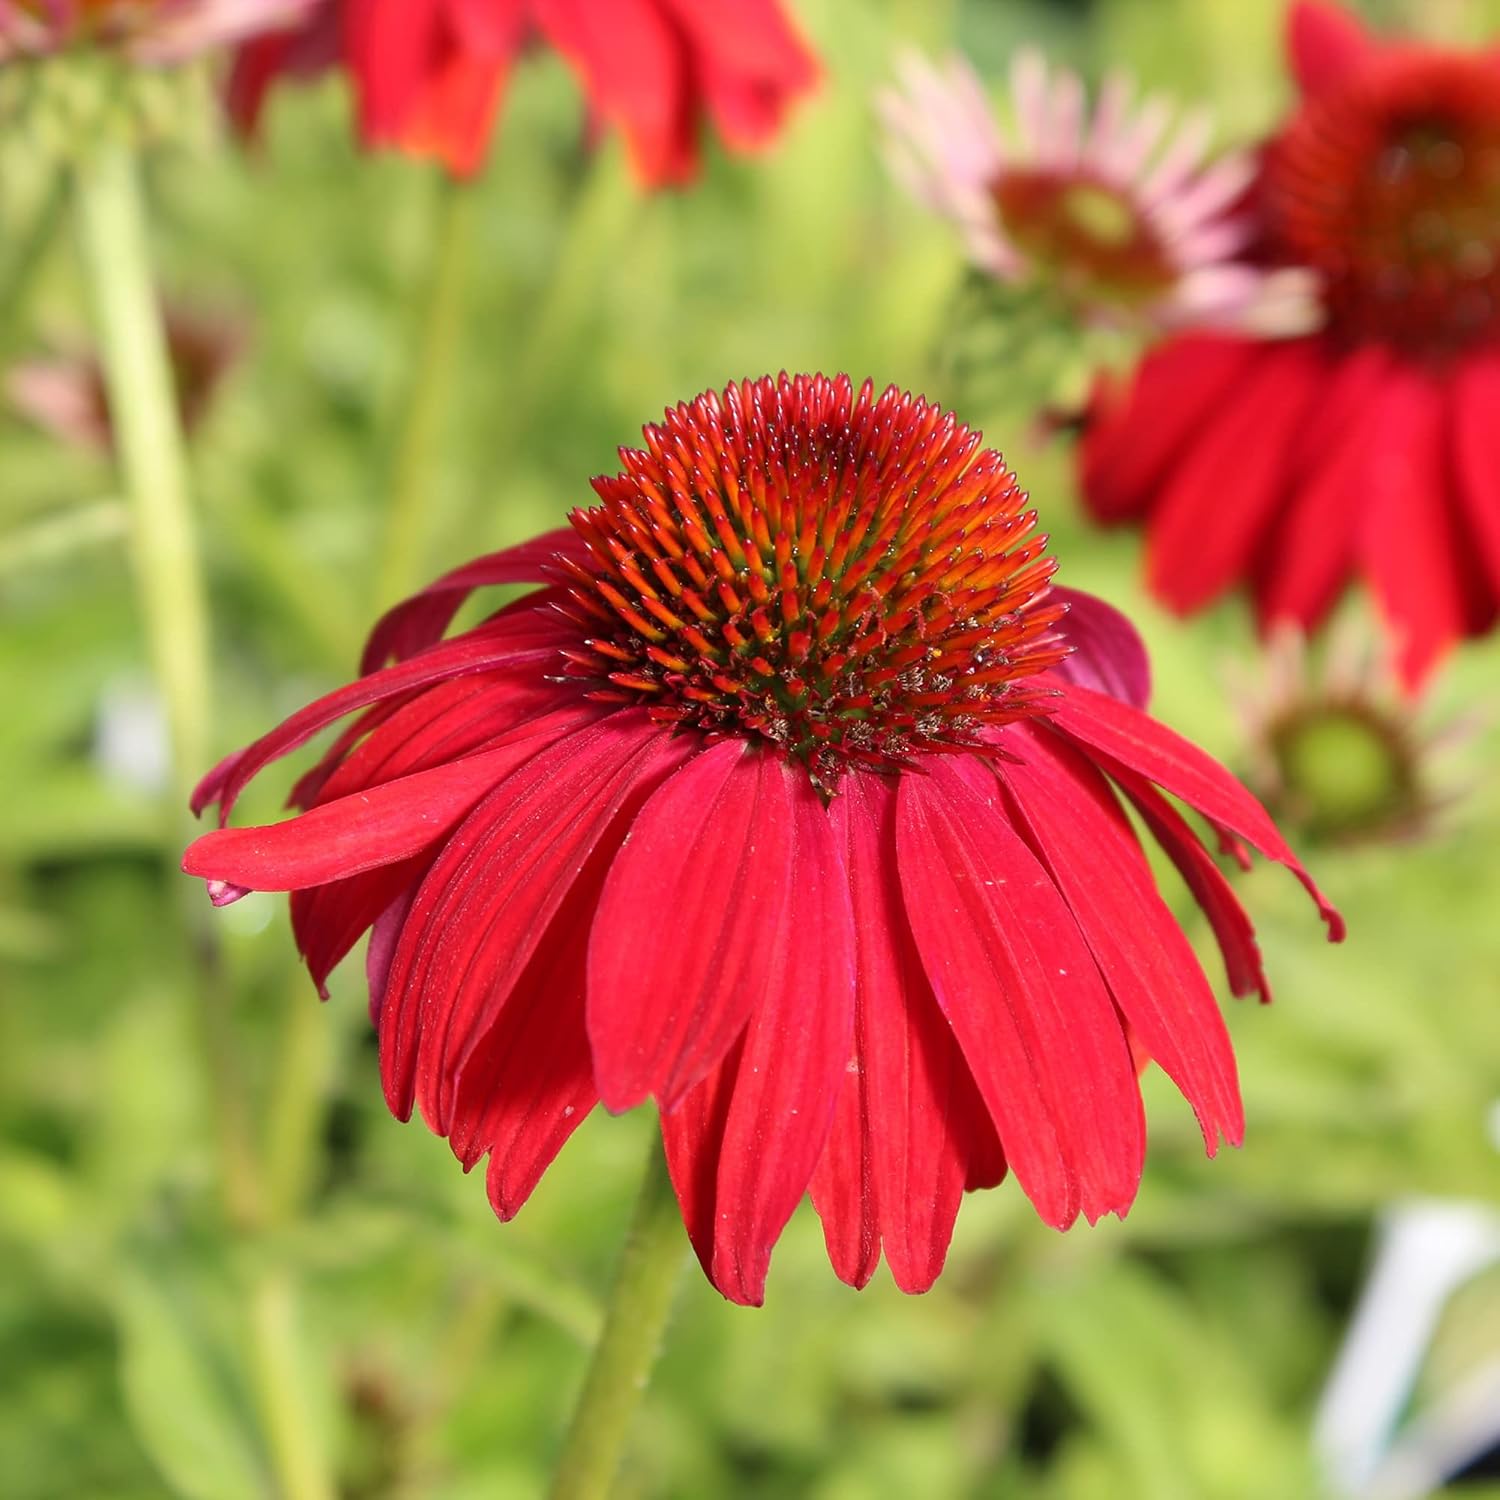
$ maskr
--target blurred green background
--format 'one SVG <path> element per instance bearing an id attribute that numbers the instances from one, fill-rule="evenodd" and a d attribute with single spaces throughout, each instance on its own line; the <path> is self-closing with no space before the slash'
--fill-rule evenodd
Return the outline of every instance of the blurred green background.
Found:
<path id="1" fill-rule="evenodd" d="M 539 1493 L 580 1377 L 652 1124 L 645 1116 L 590 1118 L 514 1225 L 500 1227 L 443 1142 L 388 1118 L 380 1096 L 360 963 L 346 963 L 324 1008 L 295 962 L 282 899 L 257 895 L 215 917 L 225 946 L 210 1017 L 195 996 L 180 912 L 183 882 L 164 873 L 149 678 L 109 463 L 57 445 L 12 414 L 0 417 L 0 1297 L 0 1494 L 10 1497 L 274 1496 L 287 1453 L 344 1497 L 525 1497 Z M 1038 1224 L 1012 1184 L 964 1205 L 946 1275 L 925 1298 L 903 1298 L 884 1274 L 858 1295 L 832 1278 L 811 1208 L 800 1209 L 776 1254 L 765 1309 L 732 1308 L 691 1270 L 621 1490 L 651 1496 L 986 1497 L 1297 1500 L 1326 1492 L 1310 1437 L 1314 1413 L 1388 1204 L 1413 1196 L 1500 1199 L 1500 881 L 1495 644 L 1467 650 L 1439 682 L 1422 723 L 1467 729 L 1432 772 L 1453 805 L 1420 844 L 1304 850 L 1351 926 L 1348 945 L 1330 949 L 1291 879 L 1265 870 L 1243 880 L 1279 998 L 1270 1010 L 1229 1002 L 1250 1120 L 1246 1148 L 1207 1163 L 1189 1110 L 1157 1076 L 1148 1080 L 1151 1162 L 1130 1219 L 1058 1235 Z M 769 157 L 730 160 L 711 147 L 705 180 L 682 194 L 640 198 L 614 141 L 586 155 L 572 79 L 545 53 L 519 70 L 477 204 L 469 309 L 425 494 L 425 554 L 408 559 L 411 582 L 556 522 L 663 405 L 739 375 L 816 368 L 916 386 L 983 428 L 1032 489 L 1068 581 L 1103 593 L 1142 623 L 1158 666 L 1157 714 L 1244 768 L 1232 683 L 1257 669 L 1237 602 L 1184 629 L 1142 598 L 1135 538 L 1082 527 L 1065 442 L 1035 435 L 1036 391 L 1008 385 L 1003 367 L 973 390 L 946 383 L 940 344 L 963 271 L 956 236 L 906 202 L 881 167 L 870 102 L 901 44 L 963 48 L 998 87 L 1011 48 L 1031 40 L 1096 76 L 1112 63 L 1217 109 L 1226 138 L 1251 138 L 1285 103 L 1277 5 L 1253 0 L 795 0 L 828 78 Z M 149 177 L 161 284 L 169 296 L 244 319 L 250 342 L 193 441 L 194 483 L 214 607 L 214 754 L 227 752 L 351 670 L 373 611 L 379 518 L 443 184 L 419 163 L 356 154 L 338 85 L 279 95 L 262 150 L 249 159 L 222 141 L 159 153 Z M 2 310 L 5 359 L 89 335 L 74 247 L 64 220 L 25 307 Z M 1424 1380 L 1500 1354 L 1500 1287 L 1492 1270 L 1444 1318 Z M 14 149 L 0 153 L 0 234 L 13 243 L 46 195 L 44 167 Z M 222 1132 L 250 1138 L 265 1202 L 249 1217 L 223 1201 Z M 1500 20 L 1493 7 L 1431 3 L 1371 12 L 1473 37 Z M 205 1082 L 204 1046 L 230 1053 L 237 1092 Z M 276 776 L 243 805 L 245 822 L 276 815 Z M 289 1401 L 313 1436 L 305 1449 L 278 1427 Z"/>

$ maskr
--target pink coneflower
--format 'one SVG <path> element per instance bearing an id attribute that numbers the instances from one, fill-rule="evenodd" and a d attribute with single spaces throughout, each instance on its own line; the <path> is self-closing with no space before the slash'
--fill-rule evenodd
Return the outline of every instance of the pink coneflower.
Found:
<path id="1" fill-rule="evenodd" d="M 515 1214 L 567 1138 L 597 1102 L 619 1112 L 655 1097 L 683 1218 L 710 1279 L 731 1300 L 760 1303 L 772 1246 L 803 1193 L 812 1192 L 837 1274 L 861 1286 L 883 1253 L 902 1288 L 924 1290 L 940 1272 L 963 1189 L 996 1184 L 1008 1168 L 1049 1225 L 1126 1211 L 1140 1178 L 1146 1136 L 1131 1047 L 1161 1064 L 1195 1108 L 1209 1152 L 1244 1129 L 1234 1057 L 1208 981 L 1164 900 L 1125 809 L 1132 805 L 1184 876 L 1219 937 L 1235 993 L 1267 993 L 1252 929 L 1215 860 L 1170 797 L 1182 799 L 1243 860 L 1251 846 L 1297 872 L 1338 937 L 1342 929 L 1260 806 L 1223 768 L 1142 711 L 1149 676 L 1139 639 L 1107 605 L 1056 588 L 1033 510 L 1001 458 L 951 415 L 918 398 L 826 377 L 780 376 L 711 392 L 668 412 L 566 531 L 475 561 L 390 612 L 373 631 L 361 678 L 307 707 L 208 775 L 196 798 L 227 818 L 247 781 L 328 725 L 349 723 L 295 790 L 292 821 L 204 835 L 184 859 L 221 903 L 252 889 L 291 889 L 297 941 L 319 984 L 365 931 L 386 1098 L 402 1120 L 417 1109 L 468 1168 L 488 1156 L 488 1194 L 501 1219 Z M 523 580 L 544 586 L 451 640 L 440 637 L 474 588 Z"/>
<path id="2" fill-rule="evenodd" d="M 555 48 L 577 76 L 593 119 L 623 131 L 637 177 L 650 187 L 686 182 L 698 174 L 700 128 L 708 120 L 731 148 L 751 151 L 777 135 L 793 102 L 815 83 L 818 67 L 779 0 L 735 0 L 734 4 L 706 5 L 690 0 L 613 0 L 609 5 L 580 0 L 323 0 L 303 27 L 255 41 L 239 57 L 230 92 L 231 113 L 243 129 L 254 129 L 268 89 L 282 76 L 304 74 L 341 61 L 356 89 L 363 142 L 433 157 L 462 177 L 483 166 L 512 66 L 533 41 Z"/>
<path id="3" fill-rule="evenodd" d="M 1137 322 L 1173 328 L 1187 326 L 1245 327 L 1264 332 L 1306 326 L 1308 279 L 1296 273 L 1270 273 L 1237 259 L 1254 233 L 1240 201 L 1255 172 L 1252 159 L 1240 152 L 1209 159 L 1209 122 L 1205 113 L 1179 119 L 1159 97 L 1133 104 L 1131 84 L 1118 73 L 1107 80 L 1092 106 L 1080 78 L 1028 49 L 1017 54 L 1012 67 L 1011 128 L 1000 124 L 973 69 L 956 55 L 938 67 L 915 53 L 903 59 L 901 87 L 879 97 L 892 169 L 917 199 L 959 226 L 975 266 L 1006 283 L 1035 283 L 1055 290 L 1082 316 L 1107 323 Z"/>
<path id="4" fill-rule="evenodd" d="M 1202 608 L 1237 583 L 1249 587 L 1262 631 L 1282 621 L 1316 631 L 1355 577 L 1368 584 L 1388 625 L 1402 679 L 1415 690 L 1456 640 L 1488 631 L 1500 611 L 1500 228 L 1500 52 L 1467 53 L 1377 37 L 1337 6 L 1304 0 L 1290 8 L 1287 46 L 1302 98 L 1265 151 L 1256 190 L 1267 258 L 1316 273 L 1320 287 L 1318 331 L 1278 342 L 1192 335 L 1169 341 L 1150 354 L 1127 387 L 1101 400 L 1082 447 L 1083 487 L 1093 513 L 1104 522 L 1143 519 L 1148 529 L 1147 580 L 1163 601 L 1184 614 Z"/>
<path id="5" fill-rule="evenodd" d="M 0 0 L 0 61 L 17 56 L 44 55 L 82 46 L 121 50 L 144 62 L 175 62 L 202 51 L 240 40 L 263 30 L 293 25 L 314 0 Z"/>

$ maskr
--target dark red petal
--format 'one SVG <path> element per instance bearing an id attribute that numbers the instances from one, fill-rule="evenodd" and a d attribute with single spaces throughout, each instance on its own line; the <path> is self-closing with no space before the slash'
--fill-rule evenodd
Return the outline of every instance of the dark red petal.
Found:
<path id="1" fill-rule="evenodd" d="M 806 777 L 793 769 L 794 845 L 790 883 L 797 896 L 798 937 L 795 951 L 775 970 L 768 992 L 751 1017 L 732 1069 L 733 1082 L 717 1139 L 709 1279 L 731 1302 L 760 1306 L 773 1245 L 805 1191 L 824 1149 L 853 1042 L 855 941 L 848 875 L 830 817 Z M 721 1092 L 711 1080 L 699 1085 L 713 1099 Z M 670 1129 L 673 1110 L 664 1115 L 664 1128 Z"/>
<path id="2" fill-rule="evenodd" d="M 651 0 L 612 0 L 607 8 L 589 0 L 533 0 L 534 23 L 576 71 L 592 111 L 624 132 L 635 174 L 649 187 L 688 181 L 697 171 L 697 148 L 690 100 L 686 43 L 679 27 Z"/>
<path id="3" fill-rule="evenodd" d="M 1478 555 L 1487 572 L 1493 597 L 1500 600 L 1500 428 L 1496 414 L 1500 412 L 1500 356 L 1485 354 L 1469 357 L 1459 369 L 1454 397 L 1455 449 L 1458 489 L 1468 527 Z"/>
<path id="4" fill-rule="evenodd" d="M 553 659 L 567 635 L 563 622 L 534 610 L 507 615 L 434 647 L 405 662 L 361 678 L 309 704 L 246 749 L 218 764 L 195 790 L 191 806 L 196 814 L 215 801 L 219 804 L 221 822 L 226 822 L 241 790 L 260 769 L 304 743 L 323 728 L 357 710 L 428 685 L 464 675 L 509 666 L 539 665 Z"/>
<path id="5" fill-rule="evenodd" d="M 1289 66 L 1304 95 L 1315 95 L 1347 78 L 1381 50 L 1379 41 L 1353 13 L 1329 0 L 1295 0 L 1288 14 L 1287 45 Z"/>
<path id="6" fill-rule="evenodd" d="M 1104 778 L 1083 755 L 1046 730 L 1018 723 L 1005 736 L 1022 760 L 996 767 L 1002 781 L 1014 797 L 1029 844 L 1052 875 L 1075 916 L 1105 980 L 1134 1036 L 1177 1084 L 1196 1112 L 1210 1156 L 1216 1152 L 1221 1131 L 1232 1145 L 1241 1143 L 1244 1125 L 1235 1058 L 1220 1010 L 1191 946 L 1157 890 L 1154 877 L 1129 824 Z"/>
<path id="7" fill-rule="evenodd" d="M 1160 345 L 1146 356 L 1129 384 L 1119 393 L 1105 387 L 1089 416 L 1079 451 L 1082 491 L 1089 509 L 1096 519 L 1107 524 L 1133 518 L 1150 508 L 1170 469 L 1194 438 L 1211 425 L 1226 393 L 1244 377 L 1260 348 L 1254 341 L 1218 335 L 1186 335 Z"/>
<path id="8" fill-rule="evenodd" d="M 560 556 L 578 558 L 586 554 L 580 536 L 569 526 L 545 533 L 524 543 L 480 557 L 440 577 L 422 591 L 387 611 L 371 630 L 360 665 L 361 673 L 369 674 L 390 660 L 403 660 L 439 640 L 467 598 L 481 587 L 547 582 L 546 567 Z"/>
<path id="9" fill-rule="evenodd" d="M 734 739 L 717 743 L 694 758 L 653 794 L 636 820 L 607 881 L 590 938 L 588 1022 L 601 1098 L 611 1111 L 623 1111 L 653 1095 L 668 1110 L 719 1060 L 778 983 L 787 958 L 787 913 L 794 842 L 794 793 L 807 782 L 805 774 L 779 754 Z"/>
<path id="10" fill-rule="evenodd" d="M 412 856 L 437 841 L 500 781 L 552 739 L 577 726 L 582 716 L 575 708 L 531 721 L 503 737 L 494 749 L 381 784 L 316 807 L 285 822 L 266 826 L 215 830 L 196 839 L 181 861 L 184 873 L 260 890 L 288 890 L 325 884 Z"/>
<path id="11" fill-rule="evenodd" d="M 447 844 L 418 892 L 392 966 L 382 1028 L 382 1070 L 389 1106 L 400 1118 L 408 1117 L 415 1098 L 429 1124 L 440 1135 L 450 1130 L 455 1084 L 470 1055 L 492 1026 L 551 921 L 596 847 L 618 841 L 621 818 L 638 786 L 649 787 L 681 759 L 682 748 L 642 710 L 622 710 L 553 743 L 498 784 Z"/>
<path id="12" fill-rule="evenodd" d="M 1331 942 L 1343 939 L 1344 921 L 1323 896 L 1255 797 L 1214 759 L 1159 722 L 1109 696 L 1069 684 L 1054 707 L 1048 721 L 1086 751 L 1111 776 L 1115 762 L 1135 772 L 1189 804 L 1216 825 L 1244 838 L 1264 856 L 1282 864 L 1294 873 L 1312 895 L 1327 926 Z"/>
<path id="13" fill-rule="evenodd" d="M 1398 642 L 1397 667 L 1408 689 L 1418 688 L 1447 649 L 1466 632 L 1464 540 L 1456 532 L 1446 425 L 1447 396 L 1443 387 L 1424 371 L 1398 366 L 1392 373 L 1385 395 L 1381 453 L 1384 472 L 1379 490 L 1369 498 L 1363 518 L 1362 553 L 1370 584 Z"/>
<path id="14" fill-rule="evenodd" d="M 291 892 L 290 902 L 292 928 L 297 947 L 321 996 L 327 998 L 326 981 L 337 964 L 350 952 L 358 940 L 404 890 L 414 889 L 426 867 L 422 855 L 319 886 Z"/>
<path id="15" fill-rule="evenodd" d="M 584 1017 L 587 930 L 608 863 L 607 851 L 596 851 L 589 871 L 573 886 L 490 1028 L 460 1071 L 452 1117 L 450 1144 L 467 1169 L 488 1152 L 487 1189 L 496 1214 L 504 1221 L 518 1213 L 551 1161 L 597 1102 Z"/>
<path id="16" fill-rule="evenodd" d="M 1256 547 L 1286 501 L 1289 453 L 1317 395 L 1323 372 L 1315 340 L 1297 340 L 1268 344 L 1235 391 L 1234 398 L 1205 428 L 1165 482 L 1153 509 L 1147 547 L 1147 579 L 1154 593 L 1172 608 L 1186 614 L 1199 609 L 1248 574 Z"/>
<path id="17" fill-rule="evenodd" d="M 1251 921 L 1216 861 L 1179 812 L 1146 779 L 1114 761 L 1108 770 L 1136 807 L 1155 838 L 1173 862 L 1211 926 L 1223 956 L 1231 992 L 1238 996 L 1257 995 L 1263 1003 L 1270 1003 L 1271 993 Z"/>
<path id="18" fill-rule="evenodd" d="M 1057 627 L 1074 652 L 1052 670 L 1066 680 L 1110 694 L 1142 710 L 1148 706 L 1151 690 L 1151 668 L 1145 644 L 1127 616 L 1094 595 L 1054 584 L 1049 596 L 1066 602 L 1069 610 Z"/>
<path id="19" fill-rule="evenodd" d="M 1333 605 L 1354 568 L 1356 539 L 1371 496 L 1386 482 L 1387 466 L 1382 391 L 1390 369 L 1390 358 L 1380 346 L 1371 344 L 1338 357 L 1328 373 L 1326 393 L 1320 398 L 1290 464 L 1291 474 L 1305 476 L 1293 492 L 1279 534 L 1261 549 L 1255 588 L 1258 616 L 1264 628 L 1279 620 L 1290 620 L 1308 630 L 1317 628 Z"/>
<path id="20" fill-rule="evenodd" d="M 926 1291 L 943 1268 L 963 1190 L 971 1171 L 989 1185 L 1004 1175 L 992 1124 L 949 1026 L 938 1007 L 911 935 L 896 867 L 896 790 L 893 781 L 855 771 L 846 777 L 830 810 L 846 851 L 856 939 L 856 1029 L 853 1071 L 845 1081 L 833 1132 L 811 1189 L 836 1273 L 852 1285 L 863 1285 L 873 1272 L 883 1245 L 894 1280 L 907 1293 Z"/>
<path id="21" fill-rule="evenodd" d="M 1137 1190 L 1144 1152 L 1143 1112 L 1135 1074 L 1120 1022 L 1076 921 L 1054 884 L 1012 827 L 1001 808 L 999 787 L 986 772 L 990 794 L 977 791 L 956 758 L 935 758 L 929 775 L 902 777 L 898 801 L 897 840 L 902 892 L 922 963 L 994 1120 L 1010 1167 L 1046 1223 L 1066 1228 L 1081 1209 L 1091 1222 L 1106 1212 L 1125 1213 Z"/>

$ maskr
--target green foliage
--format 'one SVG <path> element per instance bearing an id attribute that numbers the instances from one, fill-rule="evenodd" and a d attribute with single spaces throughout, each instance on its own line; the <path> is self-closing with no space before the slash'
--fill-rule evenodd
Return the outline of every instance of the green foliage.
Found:
<path id="1" fill-rule="evenodd" d="M 161 796 L 100 760 L 98 710 L 109 690 L 147 677 L 109 467 L 0 416 L 0 788 L 0 1488 L 17 1500 L 94 1495 L 244 1500 L 276 1494 L 287 1473 L 331 1471 L 345 1497 L 526 1497 L 538 1494 L 583 1367 L 650 1128 L 646 1118 L 590 1119 L 515 1224 L 500 1227 L 441 1141 L 389 1119 L 381 1100 L 358 962 L 347 964 L 322 1010 L 296 967 L 282 903 L 257 897 L 219 916 L 223 971 L 207 994 L 192 985 L 176 878 L 163 872 Z M 690 1274 L 621 1492 L 644 1496 L 1274 1500 L 1318 1495 L 1310 1417 L 1361 1278 L 1374 1215 L 1406 1194 L 1495 1198 L 1500 1165 L 1485 1126 L 1500 1074 L 1494 717 L 1451 772 L 1457 801 L 1423 846 L 1310 854 L 1352 930 L 1344 950 L 1328 949 L 1291 879 L 1272 870 L 1244 881 L 1279 995 L 1271 1010 L 1230 1004 L 1251 1122 L 1246 1148 L 1206 1163 L 1190 1113 L 1159 1076 L 1148 1079 L 1152 1161 L 1131 1218 L 1058 1236 L 1036 1224 L 1012 1184 L 967 1203 L 944 1280 L 924 1299 L 903 1298 L 883 1273 L 860 1295 L 833 1280 L 811 1208 L 800 1210 L 776 1256 L 765 1310 L 733 1309 Z M 1155 0 L 1043 5 L 806 0 L 797 7 L 828 62 L 827 87 L 767 159 L 712 158 L 694 191 L 641 200 L 614 145 L 584 154 L 571 83 L 541 56 L 519 71 L 478 207 L 469 316 L 425 496 L 423 575 L 555 523 L 661 407 L 734 375 L 816 367 L 920 386 L 987 428 L 1032 489 L 1068 581 L 1104 593 L 1142 621 L 1156 657 L 1160 716 L 1241 764 L 1225 666 L 1254 650 L 1238 603 L 1185 630 L 1142 598 L 1135 538 L 1086 532 L 1072 497 L 1066 441 L 1034 437 L 1032 377 L 952 386 L 940 334 L 963 275 L 957 243 L 887 184 L 873 139 L 870 93 L 888 75 L 896 40 L 963 45 L 993 72 L 1019 39 L 1038 39 L 1095 72 L 1121 59 L 1160 84 L 1215 98 L 1232 130 L 1253 132 L 1277 107 L 1272 6 Z M 215 754 L 227 751 L 351 669 L 372 608 L 381 509 L 438 192 L 432 173 L 405 160 L 357 158 L 336 89 L 279 98 L 258 154 L 204 148 L 157 159 L 151 189 L 165 289 L 249 315 L 253 346 L 195 440 L 193 460 L 216 632 Z M 3 315 L 7 354 L 87 329 L 71 241 L 57 234 Z M 1493 698 L 1500 648 L 1472 649 L 1438 690 L 1438 722 Z M 271 1165 L 258 1203 L 224 1202 L 223 1141 L 240 1130 Z M 0 207 L 11 245 L 49 200 L 37 174 L 7 167 Z M 211 1085 L 203 1060 L 226 1035 L 239 1093 Z M 277 786 L 247 796 L 245 818 L 275 816 Z"/>

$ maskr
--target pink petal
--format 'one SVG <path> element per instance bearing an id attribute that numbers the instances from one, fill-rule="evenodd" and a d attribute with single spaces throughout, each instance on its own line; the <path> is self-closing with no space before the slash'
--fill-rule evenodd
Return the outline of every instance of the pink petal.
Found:
<path id="1" fill-rule="evenodd" d="M 382 1030 L 382 1073 L 391 1110 L 405 1119 L 416 1101 L 432 1129 L 443 1135 L 451 1128 L 456 1081 L 506 1003 L 551 921 L 597 847 L 613 847 L 645 792 L 677 763 L 686 749 L 640 710 L 622 710 L 553 743 L 497 785 L 447 844 L 418 892 L 392 967 Z"/>
<path id="2" fill-rule="evenodd" d="M 977 791 L 957 759 L 935 759 L 930 775 L 902 777 L 898 801 L 897 844 L 904 902 L 924 967 L 995 1122 L 1009 1165 L 1043 1220 L 1062 1229 L 1082 1210 L 1091 1222 L 1106 1212 L 1125 1213 L 1137 1190 L 1144 1151 L 1143 1113 L 1132 1061 L 1113 1004 L 1068 905 L 1001 811 L 999 787 L 977 761 L 971 763 L 994 791 L 988 796 Z"/>
<path id="3" fill-rule="evenodd" d="M 654 1094 L 668 1110 L 715 1065 L 778 983 L 784 966 L 794 835 L 794 796 L 806 776 L 781 754 L 752 747 L 737 739 L 717 743 L 693 759 L 652 795 L 634 824 L 607 882 L 590 938 L 588 1021 L 600 1094 L 607 1108 L 621 1112 Z"/>
<path id="4" fill-rule="evenodd" d="M 526 583 L 547 584 L 546 568 L 558 557 L 580 558 L 586 553 L 581 539 L 572 527 L 563 527 L 543 534 L 524 543 L 480 557 L 442 576 L 417 594 L 390 609 L 377 622 L 368 638 L 360 668 L 362 674 L 373 672 L 390 660 L 404 660 L 439 640 L 467 598 L 478 588 Z"/>
<path id="5" fill-rule="evenodd" d="M 1288 14 L 1287 45 L 1289 66 L 1305 96 L 1315 95 L 1342 81 L 1379 53 L 1381 43 L 1352 12 L 1327 0 L 1295 0 Z"/>
<path id="6" fill-rule="evenodd" d="M 1315 899 L 1333 942 L 1343 939 L 1344 921 L 1323 896 L 1253 795 L 1215 760 L 1159 722 L 1111 697 L 1077 686 L 1067 686 L 1049 717 L 1048 722 L 1085 750 L 1112 777 L 1120 764 L 1178 797 L 1217 825 L 1242 837 L 1266 857 L 1287 866 Z"/>
<path id="7" fill-rule="evenodd" d="M 1023 763 L 1006 762 L 998 774 L 1016 801 L 1022 832 L 1066 899 L 1126 1022 L 1147 1052 L 1178 1085 L 1196 1112 L 1209 1154 L 1216 1152 L 1220 1132 L 1234 1145 L 1242 1140 L 1244 1121 L 1233 1049 L 1216 1001 L 1191 946 L 1158 891 L 1152 872 L 1107 782 L 1084 756 L 1045 730 L 1018 723 L 1005 738 Z"/>
<path id="8" fill-rule="evenodd" d="M 1065 680 L 1111 694 L 1142 710 L 1148 706 L 1151 690 L 1151 667 L 1145 644 L 1129 619 L 1120 611 L 1091 594 L 1053 584 L 1050 596 L 1067 602 L 1068 612 L 1059 624 L 1059 631 L 1074 651 L 1052 671 Z"/>
<path id="9" fill-rule="evenodd" d="M 840 1278 L 858 1287 L 870 1279 L 883 1247 L 896 1284 L 911 1294 L 927 1290 L 942 1270 L 970 1166 L 991 1185 L 1005 1170 L 987 1111 L 929 984 L 910 931 L 896 867 L 896 790 L 891 780 L 857 771 L 846 777 L 830 810 L 846 851 L 856 939 L 856 1027 L 853 1071 L 845 1079 L 829 1144 L 812 1182 L 813 1201 L 823 1221 L 831 1262 Z"/>
<path id="10" fill-rule="evenodd" d="M 755 1008 L 741 1044 L 723 1066 L 725 1081 L 709 1077 L 694 1092 L 723 1107 L 695 1110 L 686 1099 L 662 1116 L 669 1161 L 689 1185 L 690 1199 L 705 1170 L 697 1158 L 715 1157 L 712 1213 L 703 1215 L 699 1243 L 712 1282 L 731 1302 L 760 1306 L 774 1242 L 805 1192 L 825 1145 L 852 1047 L 855 979 L 854 921 L 842 851 L 827 811 L 801 770 L 790 767 L 795 834 L 789 884 L 796 893 L 799 936 L 795 950 L 777 967 L 764 1000 Z M 717 1127 L 706 1134 L 697 1128 L 705 1118 Z M 676 1116 L 684 1111 L 685 1128 L 679 1130 Z"/>

